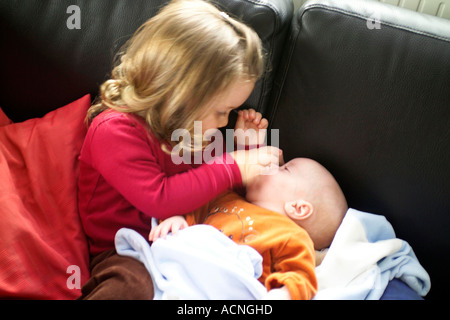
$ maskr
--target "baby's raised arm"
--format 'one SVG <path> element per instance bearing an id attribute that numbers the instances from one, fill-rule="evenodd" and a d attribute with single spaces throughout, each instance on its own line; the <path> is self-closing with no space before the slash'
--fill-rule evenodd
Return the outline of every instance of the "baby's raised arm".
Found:
<path id="1" fill-rule="evenodd" d="M 262 117 L 261 113 L 257 112 L 253 109 L 247 109 L 243 110 L 238 110 L 238 116 L 235 127 L 235 142 L 237 145 L 252 146 L 260 146 L 265 144 L 266 133 L 268 125 L 268 120 Z"/>

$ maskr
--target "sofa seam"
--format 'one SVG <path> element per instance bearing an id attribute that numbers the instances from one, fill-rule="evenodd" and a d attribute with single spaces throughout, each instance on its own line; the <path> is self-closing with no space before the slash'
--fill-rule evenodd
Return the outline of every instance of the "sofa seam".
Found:
<path id="1" fill-rule="evenodd" d="M 273 5 L 269 2 L 264 2 L 257 0 L 245 0 L 249 3 L 260 5 L 269 9 L 274 17 L 275 24 L 274 28 L 278 33 L 281 23 L 279 15 L 280 11 Z M 268 86 L 269 86 L 267 77 L 262 77 L 261 89 L 262 89 L 257 101 L 258 111 L 262 111 L 262 108 L 266 109 L 265 103 L 268 103 L 266 96 L 268 96 L 271 91 L 272 90 L 268 90 Z M 275 50 L 275 34 L 277 33 L 272 33 L 272 36 L 270 37 L 269 44 L 270 51 L 269 52 L 269 58 L 273 57 Z M 274 78 L 273 67 L 272 62 L 270 66 L 272 73 Z M 266 64 L 264 72 L 268 72 L 267 67 L 268 67 Z M 268 59 L 270 63 L 271 59 Z M 268 110 L 263 110 L 265 112 Z"/>
<path id="2" fill-rule="evenodd" d="M 440 40 L 447 42 L 450 42 L 450 37 L 442 36 L 416 29 L 408 26 L 387 21 L 382 21 L 384 20 L 380 19 L 376 21 L 378 21 L 382 24 L 395 28 L 401 29 L 409 32 L 428 37 Z M 341 13 L 358 18 L 363 19 L 361 20 L 366 20 L 370 17 L 365 16 L 361 14 L 343 9 L 329 6 L 321 4 L 311 4 L 304 7 L 302 14 L 303 17 L 303 13 L 311 9 L 319 8 Z"/>

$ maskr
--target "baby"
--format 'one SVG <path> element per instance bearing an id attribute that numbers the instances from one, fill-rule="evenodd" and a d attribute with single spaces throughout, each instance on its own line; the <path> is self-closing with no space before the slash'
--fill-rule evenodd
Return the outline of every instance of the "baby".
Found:
<path id="1" fill-rule="evenodd" d="M 226 193 L 195 213 L 187 215 L 185 220 L 182 216 L 173 217 L 164 221 L 150 233 L 149 239 L 153 241 L 160 236 L 164 237 L 170 231 L 175 232 L 190 225 L 201 223 L 214 226 L 237 243 L 251 246 L 263 256 L 263 273 L 259 280 L 268 288 L 268 299 L 311 299 L 317 291 L 317 282 L 314 271 L 316 264 L 314 250 L 321 250 L 329 247 L 338 228 L 348 208 L 343 192 L 334 178 L 325 168 L 315 161 L 304 158 L 296 158 L 279 167 L 269 174 L 257 176 L 246 188 L 246 200 L 235 193 Z"/>
<path id="2" fill-rule="evenodd" d="M 328 170 L 314 160 L 303 158 L 296 158 L 279 167 L 276 173 L 257 176 L 251 184 L 247 186 L 246 200 L 265 209 L 283 214 L 291 219 L 298 225 L 307 231 L 313 241 L 315 250 L 321 250 L 329 247 L 340 224 L 348 208 L 345 196 L 337 182 Z"/>

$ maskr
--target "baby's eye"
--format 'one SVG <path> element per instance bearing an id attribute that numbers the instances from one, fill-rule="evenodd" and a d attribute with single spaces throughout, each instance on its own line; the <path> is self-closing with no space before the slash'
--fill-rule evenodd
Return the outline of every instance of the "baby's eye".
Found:
<path id="1" fill-rule="evenodd" d="M 228 112 L 217 112 L 217 115 L 220 116 L 227 116 Z"/>

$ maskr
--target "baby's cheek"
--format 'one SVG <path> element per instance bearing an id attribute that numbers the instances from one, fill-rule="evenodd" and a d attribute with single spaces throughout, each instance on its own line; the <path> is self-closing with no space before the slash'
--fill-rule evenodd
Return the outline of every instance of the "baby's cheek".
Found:
<path id="1" fill-rule="evenodd" d="M 273 189 L 272 185 L 273 183 L 273 179 L 271 176 L 267 175 L 260 175 L 255 178 L 247 187 L 247 199 L 251 202 L 259 199 L 263 199 L 267 197 L 268 193 L 270 194 Z"/>

